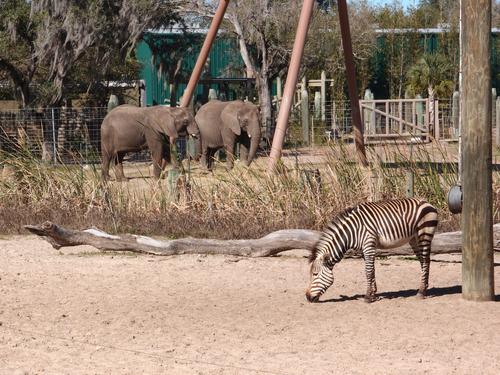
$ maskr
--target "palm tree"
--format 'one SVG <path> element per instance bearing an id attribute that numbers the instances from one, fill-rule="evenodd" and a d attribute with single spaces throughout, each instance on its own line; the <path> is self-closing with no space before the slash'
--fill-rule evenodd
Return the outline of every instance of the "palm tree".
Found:
<path id="1" fill-rule="evenodd" d="M 425 97 L 429 88 L 432 88 L 438 98 L 447 98 L 451 97 L 456 83 L 453 81 L 454 73 L 453 65 L 443 54 L 435 53 L 433 54 L 424 54 L 409 70 L 407 74 L 407 89 L 410 94 L 414 96 L 419 94 Z"/>

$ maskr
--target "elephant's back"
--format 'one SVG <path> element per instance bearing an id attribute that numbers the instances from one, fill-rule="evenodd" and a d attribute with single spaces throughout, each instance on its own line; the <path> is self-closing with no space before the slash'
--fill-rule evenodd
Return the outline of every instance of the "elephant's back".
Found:
<path id="1" fill-rule="evenodd" d="M 227 106 L 228 102 L 224 102 L 217 100 L 212 100 L 200 107 L 196 114 L 195 119 L 198 124 L 202 123 L 206 123 L 208 121 L 213 121 L 214 118 L 219 117 L 223 109 Z"/>
<path id="2" fill-rule="evenodd" d="M 126 120 L 130 121 L 132 119 L 138 119 L 141 115 L 141 110 L 143 108 L 128 104 L 122 104 L 124 105 L 117 106 L 106 115 L 101 126 L 103 130 L 107 127 L 113 126 L 118 126 Z"/>

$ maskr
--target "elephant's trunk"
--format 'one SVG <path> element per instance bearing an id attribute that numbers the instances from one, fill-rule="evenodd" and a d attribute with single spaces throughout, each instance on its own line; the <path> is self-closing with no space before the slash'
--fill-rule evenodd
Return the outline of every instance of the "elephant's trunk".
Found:
<path id="1" fill-rule="evenodd" d="M 246 162 L 246 165 L 250 165 L 256 154 L 259 145 L 260 139 L 260 128 L 256 131 L 249 133 L 250 141 L 250 146 Z"/>

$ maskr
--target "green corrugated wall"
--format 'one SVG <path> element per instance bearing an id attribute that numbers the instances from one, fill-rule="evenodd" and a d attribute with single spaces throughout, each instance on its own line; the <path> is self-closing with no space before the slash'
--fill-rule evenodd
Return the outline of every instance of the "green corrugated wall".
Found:
<path id="1" fill-rule="evenodd" d="M 167 73 L 160 73 L 160 59 L 167 68 L 170 60 L 177 61 L 180 55 L 184 55 L 179 82 L 187 82 L 190 74 L 195 64 L 205 36 L 204 34 L 191 34 L 187 37 L 182 34 L 163 34 L 147 33 L 136 49 L 136 57 L 142 65 L 141 72 L 141 78 L 146 82 L 146 105 L 162 104 L 170 99 L 170 91 Z M 240 78 L 244 76 L 244 66 L 235 40 L 222 36 L 216 39 L 209 55 L 208 70 L 203 73 L 201 78 Z M 186 83 L 178 83 L 176 96 L 178 101 L 186 86 Z M 198 85 L 194 96 L 206 94 L 208 88 Z M 153 51 L 157 50 L 156 56 L 158 61 L 153 62 Z M 192 49 L 184 53 L 180 48 Z M 211 88 L 217 89 L 217 85 L 211 85 Z"/>

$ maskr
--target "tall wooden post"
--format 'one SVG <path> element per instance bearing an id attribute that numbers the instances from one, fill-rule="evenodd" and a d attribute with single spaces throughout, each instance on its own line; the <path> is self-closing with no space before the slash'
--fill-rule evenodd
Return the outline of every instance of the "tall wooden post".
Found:
<path id="1" fill-rule="evenodd" d="M 491 160 L 492 156 L 491 113 L 490 37 L 491 29 L 491 0 L 461 0 L 462 26 L 462 92 L 460 109 L 462 120 L 462 183 L 463 199 L 462 222 L 463 237 L 462 272 L 462 294 L 465 299 L 481 301 L 494 299 L 492 216 L 492 177 Z"/>

